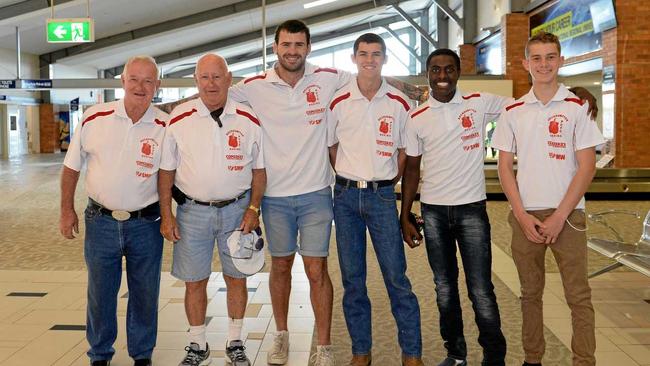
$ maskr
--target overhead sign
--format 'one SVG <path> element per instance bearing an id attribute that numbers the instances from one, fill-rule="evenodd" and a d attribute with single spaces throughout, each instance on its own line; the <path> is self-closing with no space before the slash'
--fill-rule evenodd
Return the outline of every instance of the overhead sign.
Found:
<path id="1" fill-rule="evenodd" d="M 16 87 L 16 81 L 14 80 L 0 80 L 0 89 L 15 89 Z"/>
<path id="2" fill-rule="evenodd" d="M 66 19 L 48 19 L 46 30 L 48 43 L 79 43 L 94 42 L 94 23 L 92 18 L 70 18 Z"/>
<path id="3" fill-rule="evenodd" d="M 52 87 L 52 80 L 48 79 L 34 79 L 36 80 L 28 79 L 23 79 L 22 81 L 21 79 L 22 86 L 21 84 L 22 89 L 51 89 Z"/>

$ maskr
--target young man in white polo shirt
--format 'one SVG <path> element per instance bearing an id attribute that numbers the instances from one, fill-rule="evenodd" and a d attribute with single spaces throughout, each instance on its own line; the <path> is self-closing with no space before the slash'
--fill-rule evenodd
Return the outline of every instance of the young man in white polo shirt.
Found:
<path id="1" fill-rule="evenodd" d="M 90 348 L 87 353 L 93 366 L 109 365 L 115 351 L 113 347 L 117 334 L 117 299 L 122 273 L 122 258 L 126 257 L 126 275 L 129 291 L 127 314 L 127 340 L 128 352 L 138 366 L 150 365 L 157 334 L 157 313 L 163 240 L 160 234 L 160 213 L 156 184 L 167 115 L 150 104 L 160 84 L 158 68 L 151 56 L 136 56 L 127 61 L 120 80 L 126 95 L 123 100 L 96 105 L 85 111 L 81 123 L 76 129 L 64 161 L 61 182 L 61 206 L 60 231 L 65 238 L 72 239 L 78 231 L 78 218 L 74 208 L 74 195 L 81 168 L 86 164 L 85 187 L 90 200 L 84 212 L 86 229 L 84 245 L 84 252 L 88 273 L 88 294 L 86 335 Z"/>
<path id="2" fill-rule="evenodd" d="M 567 302 L 571 310 L 573 334 L 572 338 L 573 366 L 595 365 L 595 335 L 594 312 L 591 302 L 591 293 L 587 278 L 587 251 L 584 195 L 595 173 L 595 146 L 602 144 L 604 140 L 595 122 L 589 118 L 586 105 L 557 80 L 558 71 L 563 62 L 559 39 L 553 34 L 540 32 L 527 42 L 523 66 L 532 76 L 533 86 L 529 93 L 505 108 L 498 122 L 492 144 L 499 151 L 499 175 L 502 187 L 512 208 L 508 219 L 513 230 L 512 241 L 512 255 L 518 270 L 521 286 L 521 303 L 523 319 L 522 337 L 525 354 L 524 366 L 540 365 L 545 350 L 542 301 L 544 286 L 546 248 L 550 248 L 558 264 Z M 518 171 L 515 178 L 513 167 L 515 154 L 517 158 Z"/>
<path id="3" fill-rule="evenodd" d="M 246 354 L 241 332 L 247 301 L 246 275 L 235 268 L 227 243 L 228 238 L 236 229 L 245 234 L 259 226 L 259 209 L 266 181 L 263 159 L 262 134 L 258 120 L 250 108 L 228 99 L 231 75 L 224 59 L 211 53 L 199 58 L 194 76 L 200 97 L 177 106 L 170 116 L 168 129 L 164 144 L 159 176 L 162 221 L 161 230 L 166 239 L 175 242 L 172 275 L 186 282 L 185 305 L 187 318 L 190 325 L 188 353 L 178 366 L 196 366 L 210 364 L 210 350 L 206 340 L 207 285 L 211 272 L 212 257 L 216 240 L 224 279 L 226 283 L 229 324 L 225 354 L 227 363 L 236 366 L 251 366 Z M 172 194 L 177 201 L 177 218 L 172 214 L 171 205 Z"/>
<path id="4" fill-rule="evenodd" d="M 331 162 L 336 172 L 336 184 L 334 190 L 334 213 L 338 254 L 344 290 L 343 309 L 352 343 L 352 366 L 366 366 L 371 364 L 372 333 L 371 318 L 371 306 L 366 287 L 366 228 L 369 231 L 391 303 L 391 308 L 398 327 L 398 338 L 402 353 L 403 365 L 423 365 L 421 358 L 422 349 L 419 306 L 406 273 L 406 261 L 396 205 L 394 185 L 399 179 L 404 167 L 404 128 L 410 106 L 405 95 L 387 83 L 381 76 L 381 70 L 386 61 L 386 47 L 383 39 L 376 34 L 368 33 L 359 37 L 354 43 L 352 59 L 358 70 L 358 75 L 337 92 L 327 111 L 328 141 Z"/>

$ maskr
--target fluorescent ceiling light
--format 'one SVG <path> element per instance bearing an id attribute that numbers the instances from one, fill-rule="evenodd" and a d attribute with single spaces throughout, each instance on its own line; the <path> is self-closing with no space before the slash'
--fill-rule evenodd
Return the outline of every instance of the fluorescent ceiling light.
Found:
<path id="1" fill-rule="evenodd" d="M 338 0 L 317 0 L 307 3 L 306 3 L 302 6 L 306 9 L 322 5 L 327 4 Z"/>

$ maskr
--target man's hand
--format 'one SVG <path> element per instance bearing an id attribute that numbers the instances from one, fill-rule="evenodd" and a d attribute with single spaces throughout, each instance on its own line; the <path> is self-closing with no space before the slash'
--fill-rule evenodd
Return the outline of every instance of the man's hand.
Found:
<path id="1" fill-rule="evenodd" d="M 60 222 L 60 231 L 63 236 L 68 239 L 75 239 L 74 233 L 79 234 L 79 226 L 78 217 L 74 209 L 67 209 L 61 211 Z"/>
<path id="2" fill-rule="evenodd" d="M 414 225 L 409 221 L 407 216 L 402 216 L 400 220 L 402 229 L 403 239 L 407 244 L 410 248 L 414 248 L 420 245 L 421 241 L 423 238 Z"/>
<path id="3" fill-rule="evenodd" d="M 540 244 L 545 243 L 545 238 L 539 232 L 546 229 L 546 225 L 534 216 L 525 212 L 523 214 L 515 216 L 522 230 L 529 241 Z"/>
<path id="4" fill-rule="evenodd" d="M 172 242 L 175 242 L 181 239 L 180 235 L 180 231 L 175 218 L 174 215 L 168 216 L 170 217 L 165 216 L 161 217 L 161 222 L 160 231 L 164 238 Z"/>
<path id="5" fill-rule="evenodd" d="M 554 244 L 563 228 L 566 218 L 564 218 L 556 211 L 544 220 L 543 224 L 545 227 L 539 231 L 545 238 L 545 244 Z"/>
<path id="6" fill-rule="evenodd" d="M 249 208 L 245 211 L 240 227 L 241 231 L 242 229 L 242 234 L 248 234 L 259 226 L 259 218 L 258 213 L 253 210 Z"/>
<path id="7" fill-rule="evenodd" d="M 586 89 L 582 87 L 574 87 L 569 90 L 577 96 L 583 101 L 588 102 L 589 106 L 588 112 L 592 120 L 596 120 L 598 113 L 597 99 Z"/>

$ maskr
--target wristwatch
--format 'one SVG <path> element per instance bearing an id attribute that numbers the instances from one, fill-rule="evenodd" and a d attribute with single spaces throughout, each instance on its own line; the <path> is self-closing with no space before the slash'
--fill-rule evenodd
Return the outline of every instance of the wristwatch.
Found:
<path id="1" fill-rule="evenodd" d="M 257 207 L 251 204 L 252 205 L 249 205 L 248 209 L 253 210 L 259 217 L 260 213 L 260 208 Z"/>

